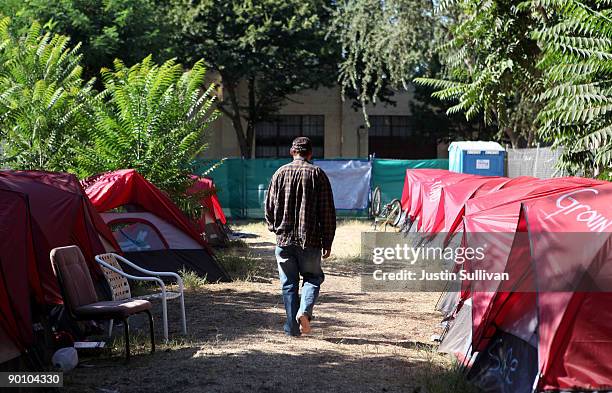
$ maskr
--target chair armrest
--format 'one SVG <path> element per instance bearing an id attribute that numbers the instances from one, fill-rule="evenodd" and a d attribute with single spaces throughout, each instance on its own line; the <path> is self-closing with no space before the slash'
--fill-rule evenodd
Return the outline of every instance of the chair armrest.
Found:
<path id="1" fill-rule="evenodd" d="M 153 275 L 151 276 L 166 277 L 173 277 L 176 281 L 179 287 L 179 292 L 182 293 L 184 288 L 183 281 L 177 273 L 173 272 L 161 272 L 149 270 L 141 267 L 137 265 L 125 258 L 117 254 L 112 253 L 113 256 L 122 262 L 131 267 L 143 273 Z"/>
<path id="2" fill-rule="evenodd" d="M 120 269 L 118 269 L 102 260 L 96 255 L 95 259 L 98 263 L 106 268 L 127 278 L 132 280 L 139 281 L 152 281 L 156 282 L 161 288 L 163 294 L 165 295 L 166 289 L 164 282 L 159 278 L 155 277 L 139 276 L 135 276 L 127 273 Z M 182 280 L 180 284 L 182 286 Z"/>

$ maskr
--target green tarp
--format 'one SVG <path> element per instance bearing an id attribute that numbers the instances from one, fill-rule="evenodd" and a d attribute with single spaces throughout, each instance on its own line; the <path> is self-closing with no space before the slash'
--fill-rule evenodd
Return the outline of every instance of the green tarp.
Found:
<path id="1" fill-rule="evenodd" d="M 263 203 L 268 184 L 275 171 L 281 166 L 289 162 L 289 159 L 253 159 L 247 160 L 239 158 L 227 159 L 210 174 L 213 179 L 218 191 L 218 198 L 226 214 L 235 218 L 260 218 L 264 217 Z M 203 161 L 198 162 L 195 173 L 200 173 L 219 161 Z"/>
<path id="2" fill-rule="evenodd" d="M 275 171 L 281 166 L 289 162 L 289 159 L 250 159 L 232 158 L 226 160 L 209 174 L 213 179 L 218 190 L 219 200 L 227 215 L 236 218 L 262 218 L 264 214 L 263 203 L 268 184 Z M 383 204 L 401 196 L 406 168 L 435 168 L 448 169 L 448 159 L 411 160 L 372 159 L 372 188 L 377 186 L 381 187 Z M 217 160 L 199 160 L 194 169 L 195 174 L 202 173 L 219 161 Z M 350 215 L 367 215 L 367 211 L 338 212 Z"/>

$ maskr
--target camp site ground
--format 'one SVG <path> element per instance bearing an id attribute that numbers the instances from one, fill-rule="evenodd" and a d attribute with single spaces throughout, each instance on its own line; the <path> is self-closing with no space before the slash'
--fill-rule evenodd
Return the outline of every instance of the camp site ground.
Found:
<path id="1" fill-rule="evenodd" d="M 223 258 L 232 258 L 255 265 L 245 278 L 231 283 L 210 284 L 188 291 L 186 296 L 189 330 L 187 338 L 175 334 L 168 346 L 162 344 L 155 355 L 148 354 L 146 326 L 139 336 L 138 354 L 127 368 L 121 363 L 119 342 L 113 357 L 87 359 L 83 366 L 66 375 L 66 387 L 72 392 L 93 391 L 97 388 L 121 392 L 159 392 L 174 391 L 197 392 L 299 391 L 312 392 L 328 391 L 341 392 L 407 392 L 426 385 L 433 391 L 449 391 L 460 378 L 451 359 L 436 352 L 430 336 L 439 332 L 439 314 L 434 308 L 440 293 L 362 293 L 359 278 L 359 245 L 354 241 L 362 231 L 371 229 L 371 223 L 363 220 L 343 220 L 339 222 L 338 237 L 332 259 L 323 263 L 326 276 L 311 336 L 295 339 L 286 337 L 282 332 L 284 312 L 273 254 L 274 238 L 261 221 L 238 222 L 232 229 L 255 235 L 244 239 L 248 247 L 232 247 Z M 171 331 L 180 332 L 178 312 L 170 313 Z"/>
<path id="2" fill-rule="evenodd" d="M 401 190 L 390 204 L 360 175 L 371 170 L 367 161 L 326 161 L 338 207 L 338 227 L 331 258 L 323 261 L 325 276 L 311 334 L 293 339 L 282 334 L 284 313 L 274 253 L 275 238 L 263 220 L 226 217 L 212 180 L 195 180 L 205 192 L 193 194 L 197 204 L 209 207 L 188 218 L 168 196 L 134 169 L 117 170 L 79 180 L 72 174 L 41 171 L 0 171 L 0 190 L 5 209 L 0 263 L 4 277 L 0 290 L 12 295 L 0 298 L 5 319 L 1 320 L 3 370 L 45 369 L 46 361 L 65 372 L 65 389 L 72 391 L 165 391 L 180 382 L 180 391 L 284 391 L 306 385 L 312 392 L 320 387 L 307 383 L 315 377 L 333 391 L 356 391 L 346 380 L 358 382 L 358 391 L 521 391 L 582 388 L 607 389 L 611 364 L 604 361 L 611 338 L 607 308 L 612 286 L 610 198 L 612 187 L 608 181 L 584 177 L 540 178 L 529 176 L 509 177 L 455 172 L 440 168 L 405 168 Z M 361 204 L 368 206 L 367 217 L 352 216 Z M 99 348 L 75 350 L 82 344 L 103 343 Z M 353 175 L 354 188 L 342 183 Z"/>
<path id="3" fill-rule="evenodd" d="M 535 383 L 540 390 L 577 384 L 607 386 L 608 365 L 591 357 L 594 343 L 604 352 L 609 341 L 608 318 L 600 318 L 610 297 L 610 182 L 578 177 L 542 179 L 530 176 L 508 177 L 452 172 L 442 168 L 404 169 L 401 195 L 391 204 L 381 203 L 381 192 L 362 193 L 371 186 L 361 178 L 369 163 L 327 162 L 329 175 L 335 190 L 353 173 L 355 186 L 334 198 L 352 208 L 370 204 L 369 217 L 339 217 L 332 257 L 322 263 L 326 277 L 316 310 L 312 334 L 293 339 L 281 333 L 284 313 L 274 255 L 275 238 L 261 219 L 242 220 L 226 217 L 211 180 L 197 182 L 206 192 L 194 195 L 202 206 L 211 206 L 190 221 L 167 196 L 135 170 L 117 170 L 78 181 L 74 175 L 39 171 L 2 171 L 0 175 L 3 202 L 12 207 L 3 217 L 5 230 L 2 264 L 6 277 L 2 290 L 22 297 L 4 297 L 2 305 L 7 317 L 2 326 L 4 368 L 21 369 L 77 345 L 73 341 L 103 342 L 102 348 L 79 352 L 75 363 L 50 360 L 65 371 L 65 388 L 71 391 L 166 391 L 179 382 L 181 391 L 246 391 L 257 390 L 284 391 L 306 385 L 313 391 L 320 388 L 306 382 L 315 378 L 334 391 L 354 391 L 346 379 L 359 383 L 359 391 L 471 391 L 478 389 L 529 391 Z M 79 316 L 88 307 L 107 307 L 96 300 L 109 289 L 113 300 L 140 307 L 151 303 L 157 351 L 152 354 L 146 313 L 133 315 L 131 320 L 116 318 L 113 326 L 103 314 Z M 163 281 L 127 283 L 126 277 L 156 274 L 150 271 L 176 271 L 183 281 L 167 282 L 167 294 L 177 293 L 164 310 L 159 301 L 134 300 L 157 293 Z M 113 266 L 99 262 L 118 250 L 124 255 Z M 11 257 L 23 258 L 24 264 L 7 264 Z M 36 309 L 28 297 L 50 308 Z M 41 328 L 30 330 L 27 317 Z M 28 344 L 35 352 L 19 352 Z M 58 211 L 48 211 L 50 202 Z M 211 247 L 214 234 L 218 246 Z"/>
<path id="4" fill-rule="evenodd" d="M 612 0 L 322 0 L 174 0 L 0 0 L 0 392 L 62 392 L 117 393 L 144 392 L 571 393 L 612 393 L 612 63 Z M 319 250 L 297 250 L 307 244 L 322 248 L 324 276 L 310 329 L 304 315 L 293 316 L 284 303 L 295 287 L 295 275 L 286 279 L 282 253 L 296 251 L 315 266 Z M 292 167 L 291 184 L 271 183 L 275 172 L 288 163 Z M 317 284 L 301 290 L 306 308 Z M 335 240 L 330 246 L 333 210 L 338 224 Z"/>

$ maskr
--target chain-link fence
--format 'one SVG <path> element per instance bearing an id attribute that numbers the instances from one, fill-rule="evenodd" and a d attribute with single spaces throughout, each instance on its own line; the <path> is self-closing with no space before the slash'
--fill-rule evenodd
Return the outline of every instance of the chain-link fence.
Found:
<path id="1" fill-rule="evenodd" d="M 561 150 L 548 147 L 531 148 L 519 149 L 507 148 L 507 177 L 530 176 L 541 178 L 548 178 L 565 176 L 565 173 L 557 168 L 557 162 L 561 154 Z"/>

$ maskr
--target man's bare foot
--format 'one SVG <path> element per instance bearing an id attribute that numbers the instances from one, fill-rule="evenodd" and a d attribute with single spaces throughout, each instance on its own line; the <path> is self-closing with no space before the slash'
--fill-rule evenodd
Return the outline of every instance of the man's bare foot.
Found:
<path id="1" fill-rule="evenodd" d="M 302 334 L 307 334 L 311 332 L 311 328 L 309 319 L 306 315 L 301 315 L 298 319 L 299 324 L 300 322 L 300 329 Z"/>

